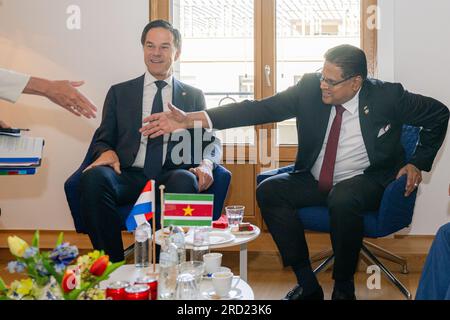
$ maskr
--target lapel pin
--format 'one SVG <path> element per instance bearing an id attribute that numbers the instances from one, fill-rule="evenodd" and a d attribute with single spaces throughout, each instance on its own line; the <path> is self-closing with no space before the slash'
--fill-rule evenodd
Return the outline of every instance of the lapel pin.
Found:
<path id="1" fill-rule="evenodd" d="M 369 114 L 369 110 L 368 106 L 366 106 L 362 109 L 364 109 L 364 112 L 367 116 Z"/>

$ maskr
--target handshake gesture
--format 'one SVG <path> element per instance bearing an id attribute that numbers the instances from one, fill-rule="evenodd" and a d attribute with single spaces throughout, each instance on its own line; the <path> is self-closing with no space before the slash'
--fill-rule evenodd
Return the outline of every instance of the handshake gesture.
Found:
<path id="1" fill-rule="evenodd" d="M 143 120 L 144 126 L 139 130 L 144 136 L 148 136 L 151 138 L 155 138 L 162 135 L 173 132 L 177 130 L 184 129 L 193 128 L 195 122 L 201 122 L 201 127 L 208 127 L 208 123 L 207 118 L 204 112 L 197 112 L 187 113 L 177 108 L 170 103 L 168 105 L 170 111 L 166 112 L 153 114 Z"/>

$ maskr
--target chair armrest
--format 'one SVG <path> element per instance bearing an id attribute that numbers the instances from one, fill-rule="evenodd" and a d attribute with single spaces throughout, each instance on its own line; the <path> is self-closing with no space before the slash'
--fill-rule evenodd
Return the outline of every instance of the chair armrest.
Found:
<path id="1" fill-rule="evenodd" d="M 379 230 L 387 230 L 388 234 L 399 231 L 399 230 L 409 226 L 412 220 L 417 192 L 417 189 L 407 197 L 404 197 L 406 181 L 406 175 L 396 180 L 392 181 L 385 189 L 379 210 L 378 225 Z"/>
<path id="2" fill-rule="evenodd" d="M 294 165 L 288 165 L 290 166 L 283 167 L 276 169 L 260 173 L 257 177 L 257 184 L 259 184 L 266 179 L 270 177 L 275 175 L 284 173 L 293 172 L 294 170 Z"/>

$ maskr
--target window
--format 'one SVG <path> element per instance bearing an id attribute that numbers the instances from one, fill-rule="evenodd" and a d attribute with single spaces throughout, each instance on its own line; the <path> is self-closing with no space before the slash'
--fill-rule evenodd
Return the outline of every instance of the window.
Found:
<path id="1" fill-rule="evenodd" d="M 369 30 L 360 22 L 369 15 L 366 9 L 371 5 L 376 4 L 376 0 L 229 0 L 172 0 L 172 22 L 180 29 L 183 39 L 183 52 L 176 70 L 177 76 L 183 81 L 189 82 L 195 77 L 195 84 L 205 92 L 208 107 L 215 107 L 221 104 L 248 99 L 260 99 L 284 90 L 298 82 L 303 74 L 315 71 L 323 66 L 323 56 L 328 48 L 345 43 L 362 47 L 366 50 L 369 64 L 369 73 L 373 73 L 376 66 L 375 54 L 376 50 L 376 31 Z M 282 146 L 297 145 L 297 137 L 294 120 L 288 120 L 273 126 L 279 129 L 276 144 Z M 274 71 L 270 76 L 270 82 L 265 79 L 263 71 L 267 64 Z M 233 143 L 240 134 L 231 135 L 227 134 L 224 143 Z M 247 128 L 250 144 L 255 142 L 254 130 Z"/>
<path id="2" fill-rule="evenodd" d="M 181 81 L 189 82 L 190 77 L 195 77 L 197 86 L 203 90 L 208 108 L 216 107 L 221 105 L 246 99 L 254 99 L 254 75 L 254 29 L 253 0 L 234 0 L 230 1 L 210 0 L 173 0 L 172 5 L 178 10 L 173 10 L 173 23 L 180 30 L 183 40 L 183 49 L 176 72 Z M 223 134 L 219 132 L 224 143 L 254 143 L 254 131 L 252 126 L 244 129 L 248 137 L 243 139 L 243 128 L 226 130 Z"/>
<path id="3" fill-rule="evenodd" d="M 313 72 L 323 66 L 323 56 L 327 49 L 339 44 L 347 43 L 360 47 L 360 0 L 319 0 L 315 1 L 299 0 L 276 0 L 276 41 L 277 59 L 276 63 L 277 77 L 276 91 L 280 92 L 298 82 L 303 74 Z M 277 145 L 297 145 L 297 135 L 295 119 L 291 119 L 278 124 Z"/>

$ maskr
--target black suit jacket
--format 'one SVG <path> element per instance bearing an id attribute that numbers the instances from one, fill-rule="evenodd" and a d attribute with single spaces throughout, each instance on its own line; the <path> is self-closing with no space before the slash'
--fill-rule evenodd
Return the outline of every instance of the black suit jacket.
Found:
<path id="1" fill-rule="evenodd" d="M 135 160 L 140 146 L 141 134 L 138 130 L 142 127 L 142 111 L 144 80 L 144 75 L 138 78 L 112 86 L 106 97 L 103 109 L 101 124 L 95 134 L 93 149 L 94 159 L 98 158 L 102 153 L 108 150 L 113 150 L 117 153 L 122 168 L 131 167 Z M 194 130 L 190 129 L 191 142 L 190 155 L 182 158 L 190 161 L 179 164 L 170 157 L 171 151 L 177 143 L 170 137 L 167 148 L 166 158 L 163 169 L 187 168 L 194 167 L 203 159 L 209 159 L 216 165 L 221 159 L 221 147 L 220 140 L 210 133 L 203 130 L 199 133 L 206 138 L 201 143 L 201 150 L 206 154 L 194 155 L 195 151 L 200 152 L 194 148 Z M 173 90 L 172 103 L 179 108 L 187 112 L 200 111 L 205 109 L 205 100 L 203 94 L 200 90 L 179 81 L 173 78 Z"/>
<path id="2" fill-rule="evenodd" d="M 399 169 L 405 165 L 403 148 L 400 141 L 402 128 L 404 124 L 422 127 L 419 143 L 413 156 L 409 162 L 421 170 L 430 171 L 433 161 L 445 137 L 449 116 L 449 109 L 440 102 L 434 99 L 405 91 L 401 84 L 384 82 L 377 80 L 372 79 L 364 81 L 359 97 L 359 114 L 362 134 L 370 162 L 370 166 L 364 172 L 371 176 L 385 187 L 394 179 Z M 323 144 L 331 110 L 331 106 L 323 103 L 321 95 L 319 74 L 306 74 L 298 84 L 276 95 L 260 101 L 245 101 L 206 111 L 211 119 L 214 128 L 221 129 L 282 121 L 291 118 L 296 117 L 299 144 L 295 166 L 296 171 L 310 171 L 318 156 Z"/>

